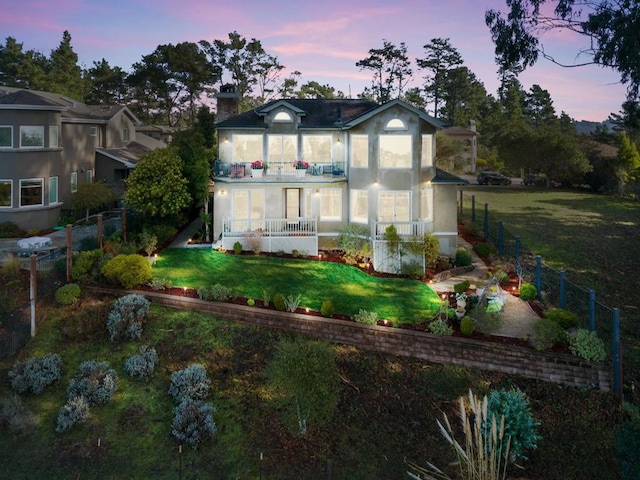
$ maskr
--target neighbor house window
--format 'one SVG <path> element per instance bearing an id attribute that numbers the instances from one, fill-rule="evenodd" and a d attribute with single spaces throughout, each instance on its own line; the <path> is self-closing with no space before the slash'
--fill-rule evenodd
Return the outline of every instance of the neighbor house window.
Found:
<path id="1" fill-rule="evenodd" d="M 351 222 L 358 223 L 368 223 L 368 192 L 365 190 L 351 190 Z"/>
<path id="2" fill-rule="evenodd" d="M 0 208 L 5 207 L 12 208 L 12 187 L 13 181 L 9 179 L 0 179 Z"/>
<path id="3" fill-rule="evenodd" d="M 433 207 L 432 209 L 433 201 L 433 188 L 429 186 L 420 190 L 420 219 L 427 221 L 433 221 Z"/>
<path id="4" fill-rule="evenodd" d="M 305 135 L 302 140 L 303 152 L 303 160 L 311 164 L 317 163 L 326 164 L 332 164 L 332 137 L 329 135 Z"/>
<path id="5" fill-rule="evenodd" d="M 364 168 L 368 167 L 368 135 L 352 135 L 350 139 L 351 140 L 350 161 L 352 167 L 360 168 Z"/>
<path id="6" fill-rule="evenodd" d="M 77 172 L 73 172 L 72 171 L 70 180 L 71 192 L 73 193 L 77 191 L 78 185 L 78 179 Z"/>
<path id="7" fill-rule="evenodd" d="M 58 178 L 59 177 L 55 176 L 49 178 L 48 202 L 50 205 L 53 204 L 58 203 Z"/>
<path id="8" fill-rule="evenodd" d="M 298 159 L 297 136 L 295 135 L 268 135 L 268 162 L 283 163 L 292 165 Z M 278 172 L 270 168 L 269 173 L 272 174 L 278 174 Z"/>
<path id="9" fill-rule="evenodd" d="M 93 171 L 92 169 L 88 169 L 86 172 L 86 182 L 88 183 L 92 183 L 93 181 Z"/>
<path id="10" fill-rule="evenodd" d="M 253 162 L 257 160 L 263 161 L 263 135 L 233 135 L 232 140 L 232 156 L 233 162 Z"/>
<path id="11" fill-rule="evenodd" d="M 98 132 L 98 128 L 95 126 L 93 126 L 89 128 L 90 136 L 94 137 L 97 136 Z"/>
<path id="12" fill-rule="evenodd" d="M 411 146 L 411 135 L 380 135 L 379 140 L 380 151 L 379 156 L 379 164 L 380 168 L 410 168 L 412 151 Z"/>
<path id="13" fill-rule="evenodd" d="M 253 231 L 264 227 L 265 197 L 264 190 L 234 190 L 233 194 L 232 217 L 234 221 L 232 226 L 232 230 L 237 231 Z"/>
<path id="14" fill-rule="evenodd" d="M 20 148 L 40 148 L 44 147 L 44 126 L 20 126 Z"/>
<path id="15" fill-rule="evenodd" d="M 20 179 L 20 207 L 27 206 L 43 205 L 43 195 L 44 187 L 43 189 L 44 180 L 41 178 L 35 178 L 31 179 Z"/>
<path id="16" fill-rule="evenodd" d="M 379 221 L 388 224 L 395 224 L 397 229 L 398 233 L 402 234 L 411 233 L 407 230 L 407 226 L 397 225 L 398 222 L 409 222 L 411 217 L 410 198 L 410 192 L 406 191 L 393 191 L 389 192 L 380 192 L 378 198 L 378 211 Z"/>
<path id="17" fill-rule="evenodd" d="M 122 131 L 123 135 L 123 141 L 126 143 L 130 142 L 129 141 L 129 131 L 128 127 L 124 127 Z"/>
<path id="18" fill-rule="evenodd" d="M 421 164 L 422 167 L 429 167 L 433 166 L 433 139 L 432 135 L 422 135 L 422 141 Z"/>
<path id="19" fill-rule="evenodd" d="M 57 148 L 59 145 L 59 127 L 57 126 L 49 126 L 49 148 Z"/>
<path id="20" fill-rule="evenodd" d="M 320 191 L 320 221 L 331 221 L 333 220 L 338 221 L 342 220 L 342 190 L 338 188 L 322 188 Z"/>
<path id="21" fill-rule="evenodd" d="M 13 148 L 13 126 L 0 126 L 0 148 Z"/>

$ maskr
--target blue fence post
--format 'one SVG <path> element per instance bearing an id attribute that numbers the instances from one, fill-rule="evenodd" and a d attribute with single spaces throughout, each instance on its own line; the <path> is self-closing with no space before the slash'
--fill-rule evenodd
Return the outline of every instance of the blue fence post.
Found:
<path id="1" fill-rule="evenodd" d="M 541 295 L 542 285 L 542 275 L 541 271 L 542 263 L 541 256 L 537 254 L 536 259 L 536 267 L 535 280 L 537 292 L 537 296 L 539 299 Z"/>
<path id="2" fill-rule="evenodd" d="M 560 270 L 560 293 L 559 306 L 562 310 L 566 308 L 566 273 L 564 270 Z"/>
<path id="3" fill-rule="evenodd" d="M 476 220 L 475 201 L 475 195 L 472 195 L 471 200 L 471 219 L 474 224 Z"/>
<path id="4" fill-rule="evenodd" d="M 516 264 L 519 264 L 520 260 L 520 258 L 521 240 L 519 236 L 516 236 L 515 239 L 515 256 L 514 254 Z"/>
<path id="5" fill-rule="evenodd" d="M 595 331 L 595 307 L 596 295 L 595 291 L 591 289 L 590 291 L 589 289 L 589 330 L 591 331 Z"/>
<path id="6" fill-rule="evenodd" d="M 498 223 L 498 252 L 499 256 L 503 256 L 504 250 L 504 228 L 503 221 L 499 220 Z"/>
<path id="7" fill-rule="evenodd" d="M 484 240 L 488 240 L 489 236 L 489 232 L 488 203 L 485 203 L 484 210 Z"/>
<path id="8" fill-rule="evenodd" d="M 620 333 L 620 317 L 618 308 L 613 308 L 613 362 L 613 373 L 614 391 L 619 398 L 622 398 L 622 367 L 621 356 Z"/>

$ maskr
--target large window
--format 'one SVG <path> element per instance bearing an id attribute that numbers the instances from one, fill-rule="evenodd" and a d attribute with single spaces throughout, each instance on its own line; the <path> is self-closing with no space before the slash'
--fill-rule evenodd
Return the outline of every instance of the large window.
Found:
<path id="1" fill-rule="evenodd" d="M 329 135 L 305 135 L 303 138 L 303 159 L 310 164 L 332 164 L 332 137 Z"/>
<path id="2" fill-rule="evenodd" d="M 342 191 L 338 188 L 322 188 L 320 191 L 320 221 L 340 221 L 342 218 Z"/>
<path id="3" fill-rule="evenodd" d="M 297 136 L 295 135 L 268 135 L 268 162 L 289 164 L 292 165 L 298 159 Z M 272 171 L 275 169 L 269 169 L 269 174 L 278 174 L 278 171 Z"/>
<path id="4" fill-rule="evenodd" d="M 13 195 L 12 188 L 13 182 L 9 179 L 0 179 L 0 208 L 5 207 L 12 208 L 12 193 Z"/>
<path id="5" fill-rule="evenodd" d="M 433 139 L 432 135 L 422 135 L 422 141 L 421 164 L 422 167 L 429 167 L 433 166 Z"/>
<path id="6" fill-rule="evenodd" d="M 380 149 L 380 157 L 379 164 L 380 168 L 410 168 L 412 152 L 410 135 L 380 135 L 379 139 Z"/>
<path id="7" fill-rule="evenodd" d="M 410 199 L 410 192 L 406 191 L 397 191 L 393 192 L 380 192 L 379 195 L 378 211 L 379 221 L 386 223 L 406 222 L 410 221 L 411 216 Z M 402 233 L 400 227 L 397 232 Z"/>
<path id="8" fill-rule="evenodd" d="M 233 190 L 233 203 L 232 207 L 234 223 L 232 229 L 236 231 L 251 231 L 264 227 L 265 195 L 263 190 Z"/>
<path id="9" fill-rule="evenodd" d="M 368 135 L 353 135 L 350 137 L 351 143 L 350 158 L 351 166 L 358 168 L 364 168 L 368 167 Z"/>
<path id="10" fill-rule="evenodd" d="M 20 207 L 27 206 L 43 205 L 43 195 L 44 187 L 43 189 L 44 180 L 41 178 L 34 178 L 30 179 L 20 179 Z"/>
<path id="11" fill-rule="evenodd" d="M 0 148 L 13 148 L 13 126 L 0 126 Z"/>
<path id="12" fill-rule="evenodd" d="M 51 205 L 52 204 L 58 203 L 58 178 L 59 177 L 55 176 L 49 178 L 48 203 Z"/>
<path id="13" fill-rule="evenodd" d="M 433 207 L 432 209 L 433 201 L 433 188 L 429 186 L 420 190 L 420 219 L 427 221 L 433 221 Z"/>
<path id="14" fill-rule="evenodd" d="M 351 222 L 358 223 L 368 223 L 368 192 L 365 190 L 351 190 Z"/>
<path id="15" fill-rule="evenodd" d="M 263 135 L 233 135 L 232 142 L 233 143 L 232 156 L 233 162 L 239 163 L 242 162 L 253 162 L 257 160 L 263 161 Z"/>
<path id="16" fill-rule="evenodd" d="M 49 126 L 49 147 L 52 148 L 57 148 L 59 145 L 59 127 L 57 126 Z"/>
<path id="17" fill-rule="evenodd" d="M 44 148 L 44 126 L 20 126 L 20 148 Z"/>
<path id="18" fill-rule="evenodd" d="M 71 173 L 70 182 L 71 192 L 73 193 L 77 191 L 78 185 L 78 179 L 77 172 L 73 172 Z"/>

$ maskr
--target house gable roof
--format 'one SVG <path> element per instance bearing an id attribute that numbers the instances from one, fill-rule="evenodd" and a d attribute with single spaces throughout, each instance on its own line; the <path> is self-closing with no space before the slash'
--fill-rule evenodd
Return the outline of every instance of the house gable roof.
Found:
<path id="1" fill-rule="evenodd" d="M 348 129 L 371 118 L 387 110 L 396 106 L 399 106 L 414 113 L 423 120 L 437 129 L 442 129 L 444 125 L 440 121 L 433 117 L 432 117 L 425 112 L 399 99 L 394 99 L 367 112 L 347 123 Z"/>
<path id="2" fill-rule="evenodd" d="M 464 185 L 468 185 L 469 183 L 467 180 L 463 179 L 441 169 L 436 167 L 436 175 L 432 178 L 431 182 L 437 184 L 445 184 Z"/>
<path id="3" fill-rule="evenodd" d="M 154 149 L 136 141 L 131 141 L 126 147 L 118 148 L 96 148 L 96 152 L 106 156 L 107 157 L 117 161 L 127 168 L 134 168 L 140 160 L 140 156 L 151 151 Z"/>

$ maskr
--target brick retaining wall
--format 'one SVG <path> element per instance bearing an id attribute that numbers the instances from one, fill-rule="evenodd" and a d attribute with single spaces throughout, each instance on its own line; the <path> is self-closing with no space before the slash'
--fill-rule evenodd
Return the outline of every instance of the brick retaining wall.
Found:
<path id="1" fill-rule="evenodd" d="M 611 388 L 609 369 L 606 364 L 595 364 L 572 355 L 537 351 L 532 349 L 450 336 L 442 336 L 390 327 L 362 325 L 357 323 L 220 302 L 211 302 L 187 297 L 173 296 L 154 292 L 136 291 L 156 304 L 174 308 L 200 311 L 229 320 L 280 329 L 292 333 L 299 333 L 331 342 L 347 344 L 396 355 L 418 358 L 432 363 L 455 364 L 574 386 L 594 387 L 608 392 Z M 92 288 L 96 292 L 120 296 L 131 292 L 121 292 L 108 289 Z"/>

